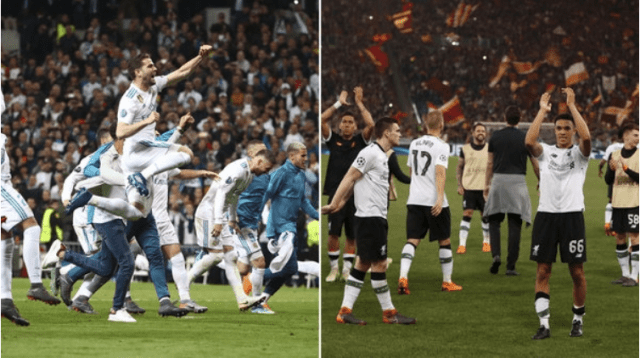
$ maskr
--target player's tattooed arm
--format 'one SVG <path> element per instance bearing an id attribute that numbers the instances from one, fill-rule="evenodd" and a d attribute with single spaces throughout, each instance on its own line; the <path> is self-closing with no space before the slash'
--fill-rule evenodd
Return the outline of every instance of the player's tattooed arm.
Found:
<path id="1" fill-rule="evenodd" d="M 491 184 L 493 173 L 493 154 L 494 153 L 490 152 L 488 153 L 487 166 L 485 180 L 485 188 L 483 194 L 485 201 L 488 199 L 488 196 Z"/>
<path id="2" fill-rule="evenodd" d="M 464 157 L 460 156 L 458 162 L 456 173 L 457 184 L 458 186 L 457 191 L 459 195 L 463 195 L 464 193 L 464 189 L 462 183 L 462 175 L 464 170 L 465 160 L 464 162 Z"/>

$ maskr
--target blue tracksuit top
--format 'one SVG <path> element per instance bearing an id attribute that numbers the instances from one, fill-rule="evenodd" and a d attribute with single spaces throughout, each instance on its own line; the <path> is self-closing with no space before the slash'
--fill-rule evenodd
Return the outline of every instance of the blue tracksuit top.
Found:
<path id="1" fill-rule="evenodd" d="M 83 173 L 87 178 L 95 177 L 100 175 L 100 156 L 106 152 L 110 149 L 114 142 L 113 141 L 103 145 L 96 150 L 85 167 Z"/>
<path id="2" fill-rule="evenodd" d="M 237 211 L 238 224 L 240 228 L 248 228 L 257 230 L 263 208 L 262 204 L 264 195 L 268 187 L 270 180 L 270 174 L 264 174 L 259 176 L 255 176 L 250 185 L 240 194 L 237 206 Z"/>
<path id="3" fill-rule="evenodd" d="M 297 233 L 296 225 L 299 209 L 302 208 L 308 215 L 317 220 L 319 217 L 318 213 L 312 205 L 310 201 L 305 196 L 305 175 L 303 170 L 297 167 L 288 159 L 287 159 L 284 165 L 271 174 L 271 178 L 263 200 L 263 206 L 271 198 L 271 209 L 269 215 L 267 226 L 267 237 L 273 237 L 286 231 Z"/>

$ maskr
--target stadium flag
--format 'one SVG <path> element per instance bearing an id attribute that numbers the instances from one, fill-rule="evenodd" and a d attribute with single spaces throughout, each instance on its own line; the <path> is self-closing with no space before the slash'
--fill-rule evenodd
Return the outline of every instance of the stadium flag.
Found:
<path id="1" fill-rule="evenodd" d="M 453 125 L 457 124 L 465 119 L 462 110 L 461 104 L 457 95 L 439 108 L 443 115 L 445 124 L 449 125 Z"/>
<path id="2" fill-rule="evenodd" d="M 566 86 L 571 86 L 578 83 L 583 81 L 589 78 L 588 72 L 586 70 L 585 66 L 583 62 L 577 62 L 570 66 L 565 72 Z"/>
<path id="3" fill-rule="evenodd" d="M 531 62 L 524 62 L 512 61 L 511 64 L 516 72 L 521 75 L 528 74 L 535 72 L 541 65 L 544 61 L 538 61 L 532 64 Z"/>
<path id="4" fill-rule="evenodd" d="M 428 101 L 427 104 L 428 111 L 431 112 L 433 110 L 438 110 L 438 107 L 434 104 Z"/>
<path id="5" fill-rule="evenodd" d="M 491 88 L 495 87 L 502 77 L 506 72 L 509 67 L 509 61 L 510 61 L 507 55 L 504 55 L 499 66 L 497 74 L 491 78 L 489 85 L 490 89 Z"/>
<path id="6" fill-rule="evenodd" d="M 602 78 L 602 83 L 603 89 L 607 92 L 611 92 L 615 90 L 616 86 L 616 77 L 615 75 L 611 76 L 607 76 L 603 75 Z"/>
<path id="7" fill-rule="evenodd" d="M 388 68 L 389 64 L 388 57 L 386 53 L 381 49 L 381 45 L 374 45 L 364 50 L 367 55 L 371 60 L 377 68 L 378 72 L 382 73 Z"/>
<path id="8" fill-rule="evenodd" d="M 413 32 L 412 21 L 412 11 L 413 3 L 407 1 L 403 6 L 402 11 L 387 17 L 387 19 L 393 23 L 400 32 L 404 34 Z"/>
<path id="9" fill-rule="evenodd" d="M 545 60 L 545 62 L 554 67 L 561 67 L 562 63 L 562 62 L 558 48 L 554 46 L 550 47 L 549 47 L 544 56 Z"/>
<path id="10" fill-rule="evenodd" d="M 461 27 L 467 22 L 472 12 L 478 8 L 479 4 L 475 5 L 465 4 L 464 2 L 460 2 L 456 8 L 448 15 L 445 21 L 448 27 L 455 27 L 453 28 Z"/>

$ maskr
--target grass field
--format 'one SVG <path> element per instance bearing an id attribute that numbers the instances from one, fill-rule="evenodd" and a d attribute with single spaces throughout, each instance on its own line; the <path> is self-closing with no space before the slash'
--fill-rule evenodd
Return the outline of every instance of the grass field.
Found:
<path id="1" fill-rule="evenodd" d="M 41 303 L 27 300 L 26 295 L 29 283 L 27 279 L 14 279 L 12 292 L 20 313 L 32 323 L 30 327 L 18 327 L 3 317 L 1 328 L 2 343 L 1 350 L 2 357 L 171 357 L 281 357 L 285 351 L 287 355 L 298 357 L 318 357 L 318 289 L 284 287 L 268 302 L 277 315 L 261 315 L 238 311 L 231 288 L 227 286 L 194 284 L 191 288 L 191 296 L 201 304 L 209 307 L 209 311 L 200 315 L 190 314 L 182 318 L 168 317 L 162 318 L 157 314 L 158 304 L 152 283 L 133 283 L 131 289 L 134 299 L 148 311 L 143 315 L 135 316 L 137 323 L 115 323 L 106 321 L 115 287 L 113 282 L 108 283 L 90 300 L 99 315 L 86 315 L 68 310 L 62 304 L 54 307 Z M 175 300 L 175 286 L 169 285 Z"/>
<path id="2" fill-rule="evenodd" d="M 418 323 L 409 327 L 382 324 L 380 306 L 371 288 L 368 274 L 363 289 L 354 307 L 354 315 L 369 322 L 367 326 L 350 326 L 334 323 L 342 300 L 344 283 L 327 284 L 323 281 L 329 270 L 325 244 L 322 253 L 322 357 L 381 357 L 386 356 L 409 357 L 413 356 L 438 357 L 639 357 L 638 289 L 611 285 L 610 281 L 621 276 L 615 253 L 615 240 L 604 235 L 603 224 L 606 195 L 604 181 L 597 176 L 597 161 L 591 161 L 584 189 L 586 204 L 585 218 L 586 224 L 588 261 L 585 266 L 588 289 L 584 322 L 584 337 L 570 338 L 572 314 L 572 285 L 567 265 L 557 259 L 550 282 L 551 339 L 536 342 L 530 339 L 540 325 L 534 309 L 535 262 L 528 261 L 532 229 L 523 227 L 520 256 L 517 268 L 521 275 L 517 277 L 504 276 L 504 259 L 498 275 L 490 275 L 489 268 L 492 260 L 489 253 L 481 253 L 482 237 L 479 213 L 474 213 L 465 256 L 454 254 L 458 244 L 458 229 L 462 214 L 461 198 L 456 192 L 455 174 L 457 157 L 449 159 L 446 188 L 452 216 L 452 247 L 454 251 L 453 281 L 463 286 L 463 291 L 446 293 L 439 291 L 442 278 L 437 243 L 424 242 L 418 248 L 409 276 L 411 296 L 399 296 L 396 292 L 401 251 L 406 239 L 405 234 L 406 200 L 409 187 L 395 181 L 399 200 L 390 204 L 388 251 L 394 261 L 387 274 L 394 304 L 400 313 L 417 318 Z M 537 208 L 536 179 L 530 169 L 527 177 L 534 215 Z M 506 256 L 506 221 L 502 226 L 502 253 Z M 398 159 L 406 174 L 406 156 Z M 326 215 L 321 229 L 326 233 Z"/>

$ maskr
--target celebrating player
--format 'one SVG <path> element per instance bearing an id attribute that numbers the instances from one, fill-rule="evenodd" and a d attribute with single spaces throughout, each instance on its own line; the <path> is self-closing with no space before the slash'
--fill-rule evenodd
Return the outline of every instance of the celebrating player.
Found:
<path id="1" fill-rule="evenodd" d="M 532 156 L 538 159 L 540 166 L 540 200 L 533 227 L 530 259 L 537 262 L 537 268 L 535 288 L 535 309 L 540 320 L 540 327 L 532 339 L 537 340 L 550 338 L 549 316 L 550 287 L 549 282 L 552 265 L 555 261 L 559 245 L 561 261 L 568 264 L 573 283 L 573 311 L 574 315 L 570 337 L 582 337 L 583 317 L 585 312 L 586 286 L 583 265 L 586 260 L 586 244 L 584 214 L 584 199 L 583 188 L 591 150 L 591 138 L 587 125 L 575 105 L 575 94 L 571 88 L 565 88 L 561 90 L 566 96 L 566 102 L 571 114 L 560 114 L 555 119 L 556 146 L 538 142 L 540 127 L 547 114 L 551 109 L 550 93 L 543 94 L 540 100 L 540 109 L 525 137 L 525 144 Z M 577 131 L 579 138 L 579 146 L 573 145 L 573 138 Z"/>

